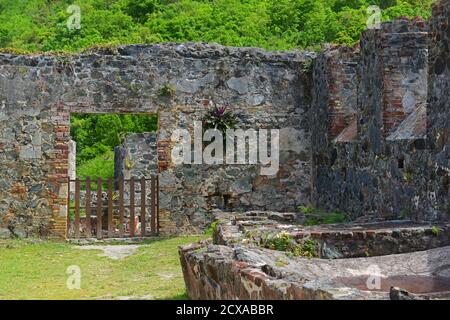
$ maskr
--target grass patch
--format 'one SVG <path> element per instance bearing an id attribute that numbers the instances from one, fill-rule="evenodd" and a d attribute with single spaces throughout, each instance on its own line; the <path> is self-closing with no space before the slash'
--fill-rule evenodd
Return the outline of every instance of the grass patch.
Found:
<path id="1" fill-rule="evenodd" d="M 120 297 L 125 297 L 153 299 L 187 299 L 178 254 L 178 246 L 194 242 L 205 238 L 205 236 L 191 236 L 164 239 L 153 241 L 145 244 L 139 248 L 137 253 L 121 260 L 113 260 L 107 257 L 99 257 L 100 250 L 80 250 L 69 244 L 64 243 L 23 240 L 0 240 L 0 299 L 116 299 Z M 81 290 L 69 290 L 66 286 L 68 275 L 66 271 L 68 267 L 77 264 L 81 269 Z"/>
<path id="2" fill-rule="evenodd" d="M 299 209 L 300 213 L 304 214 L 306 219 L 303 224 L 307 226 L 311 226 L 325 224 L 332 224 L 349 222 L 350 220 L 346 213 L 338 212 L 329 212 L 322 209 L 315 208 L 311 207 L 300 206 Z"/>

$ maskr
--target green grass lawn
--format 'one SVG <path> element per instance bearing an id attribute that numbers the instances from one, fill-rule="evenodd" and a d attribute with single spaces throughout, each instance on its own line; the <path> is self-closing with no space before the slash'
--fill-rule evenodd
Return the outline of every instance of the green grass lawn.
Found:
<path id="1" fill-rule="evenodd" d="M 102 250 L 79 250 L 70 244 L 54 242 L 37 242 L 14 240 L 0 240 L 0 299 L 120 299 L 124 297 L 136 299 L 187 299 L 178 253 L 178 246 L 194 242 L 207 236 L 189 236 L 163 239 L 146 243 L 140 247 L 135 254 L 119 260 L 97 256 Z M 66 272 L 67 268 L 75 264 L 81 268 L 81 289 L 67 289 L 66 282 L 69 276 Z"/>

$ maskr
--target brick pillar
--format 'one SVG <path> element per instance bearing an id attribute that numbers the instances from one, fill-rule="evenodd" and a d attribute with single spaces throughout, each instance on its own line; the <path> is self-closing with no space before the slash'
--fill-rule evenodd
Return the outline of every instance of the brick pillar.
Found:
<path id="1" fill-rule="evenodd" d="M 315 85 L 315 112 L 322 112 L 326 113 L 327 124 L 327 131 L 328 141 L 331 142 L 353 123 L 356 118 L 357 108 L 357 90 L 358 86 L 357 69 L 359 57 L 358 52 L 358 48 L 353 48 L 337 46 L 333 46 L 324 50 L 317 58 L 314 77 L 316 82 Z M 350 140 L 357 139 L 354 135 Z M 323 119 L 318 119 L 318 121 L 323 121 Z M 315 125 L 321 125 L 317 123 Z"/>
<path id="2" fill-rule="evenodd" d="M 51 169 L 47 178 L 47 183 L 53 186 L 52 191 L 48 191 L 48 200 L 53 212 L 51 232 L 52 236 L 66 238 L 67 220 L 67 191 L 68 189 L 67 180 L 69 176 L 69 161 L 70 121 L 70 113 L 64 106 L 58 105 L 52 109 L 52 115 L 51 120 L 54 126 L 54 139 L 53 150 L 48 152 L 49 156 L 48 162 Z"/>
<path id="3" fill-rule="evenodd" d="M 356 118 L 357 94 L 357 66 L 358 56 L 353 48 L 340 47 L 330 52 L 327 64 L 328 68 L 327 72 L 328 76 L 329 92 L 329 100 L 328 104 L 329 108 L 329 128 L 328 132 L 330 140 L 335 138 Z"/>
<path id="4" fill-rule="evenodd" d="M 412 113 L 419 104 L 425 102 L 427 97 L 426 80 L 428 72 L 427 63 L 428 54 L 427 51 L 427 32 L 424 21 L 418 19 L 411 21 L 404 19 L 400 19 L 387 23 L 383 24 L 382 31 L 380 35 L 380 54 L 383 82 L 383 110 L 382 108 L 383 130 L 384 136 L 388 136 L 391 133 Z"/>

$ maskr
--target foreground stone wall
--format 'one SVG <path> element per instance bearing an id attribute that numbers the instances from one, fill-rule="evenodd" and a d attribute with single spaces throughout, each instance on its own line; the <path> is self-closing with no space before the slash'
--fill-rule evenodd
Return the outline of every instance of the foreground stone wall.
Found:
<path id="1" fill-rule="evenodd" d="M 179 251 L 183 273 L 188 295 L 192 299 L 315 299 L 392 299 L 391 287 L 399 287 L 414 299 L 448 299 L 450 286 L 448 265 L 450 250 L 450 227 L 449 223 L 440 225 L 420 224 L 409 221 L 395 221 L 376 223 L 322 225 L 309 227 L 297 224 L 305 217 L 297 213 L 261 212 L 248 212 L 238 215 L 215 211 L 218 222 L 214 231 L 213 242 L 205 241 L 180 247 Z M 289 239 L 292 245 L 303 246 L 303 250 L 293 254 L 287 247 L 283 250 L 269 250 L 266 241 L 260 241 L 268 236 L 272 239 Z M 375 274 L 381 276 L 378 286 L 373 286 Z M 307 253 L 304 246 L 308 242 Z"/>
<path id="2" fill-rule="evenodd" d="M 305 66 L 314 58 L 314 54 L 297 52 L 267 52 L 257 49 L 243 49 L 201 44 L 165 44 L 149 46 L 137 45 L 103 49 L 70 56 L 0 54 L 0 228 L 2 236 L 29 236 L 66 235 L 66 216 L 70 113 L 159 113 L 159 130 L 157 139 L 158 165 L 160 176 L 160 223 L 163 233 L 199 232 L 208 222 L 208 210 L 214 206 L 254 207 L 263 209 L 276 206 L 289 210 L 310 198 L 310 168 L 310 137 L 308 121 L 309 103 L 309 80 Z M 282 128 L 281 139 L 282 157 L 279 171 L 276 176 L 261 177 L 257 166 L 207 167 L 200 165 L 188 165 L 176 166 L 171 162 L 172 132 L 180 128 L 192 129 L 194 120 L 201 120 L 212 104 L 228 107 L 239 115 L 241 128 Z"/>
<path id="3" fill-rule="evenodd" d="M 449 299 L 448 286 L 441 279 L 448 279 L 447 263 L 450 258 L 450 246 L 419 252 L 362 258 L 336 259 L 321 259 L 289 258 L 282 252 L 258 248 L 239 244 L 233 247 L 198 243 L 180 248 L 181 265 L 188 295 L 193 300 L 205 299 L 218 300 L 355 300 L 386 300 L 390 298 L 390 288 L 399 286 L 409 292 L 410 299 Z M 378 266 L 377 272 L 382 275 L 381 290 L 368 290 L 367 282 L 372 276 L 371 270 L 374 266 Z M 414 286 L 414 282 L 420 282 L 420 286 Z"/>
<path id="4" fill-rule="evenodd" d="M 440 87 L 436 89 L 433 55 L 442 56 L 443 52 L 435 53 L 437 48 L 445 48 L 444 44 L 434 41 L 428 42 L 428 27 L 432 30 L 443 29 L 435 24 L 448 20 L 448 14 L 430 21 L 429 25 L 421 19 L 408 20 L 402 19 L 382 24 L 381 30 L 368 30 L 362 34 L 359 51 L 349 54 L 347 48 L 335 48 L 319 55 L 315 67 L 315 81 L 323 85 L 315 85 L 313 108 L 313 150 L 313 202 L 317 207 L 348 212 L 354 218 L 365 217 L 370 218 L 432 220 L 447 220 L 450 210 L 448 179 L 449 161 L 448 155 L 439 154 L 433 138 L 427 137 L 427 131 L 441 137 L 440 150 L 444 151 L 445 133 L 448 127 L 448 100 Z M 335 79 L 343 83 L 350 73 L 347 66 L 359 58 L 359 66 L 355 68 L 359 81 L 345 82 L 357 92 L 357 102 L 350 103 L 343 90 L 337 95 L 332 95 Z M 333 123 L 346 124 L 336 112 L 336 105 L 341 105 L 350 110 L 356 110 L 355 121 L 346 125 L 337 138 L 329 133 L 336 129 Z M 323 118 L 331 118 L 333 122 L 323 125 Z M 438 8 L 447 6 L 448 1 L 444 1 Z M 437 104 L 435 99 L 442 99 Z"/>

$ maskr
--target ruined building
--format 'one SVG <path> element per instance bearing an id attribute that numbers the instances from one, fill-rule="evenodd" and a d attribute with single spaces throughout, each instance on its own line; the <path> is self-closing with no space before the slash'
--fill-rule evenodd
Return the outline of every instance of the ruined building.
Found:
<path id="1" fill-rule="evenodd" d="M 447 221 L 450 213 L 449 190 L 449 110 L 450 62 L 448 39 L 450 35 L 449 18 L 449 1 L 443 1 L 435 7 L 431 21 L 399 19 L 363 33 L 359 48 L 329 47 L 318 53 L 294 51 L 286 52 L 268 52 L 254 48 L 235 48 L 201 43 L 136 45 L 99 49 L 75 55 L 21 55 L 5 52 L 0 54 L 0 237 L 55 236 L 65 237 L 67 226 L 67 186 L 71 113 L 158 113 L 159 129 L 156 139 L 157 167 L 160 178 L 160 227 L 163 234 L 198 233 L 212 221 L 211 210 L 217 208 L 227 211 L 267 210 L 292 213 L 301 205 L 348 212 L 355 219 L 410 219 L 424 221 Z M 241 128 L 280 128 L 280 168 L 275 176 L 260 176 L 258 165 L 176 165 L 171 161 L 172 133 L 177 128 L 191 129 L 195 120 L 201 120 L 212 104 L 230 108 L 238 115 Z"/>

